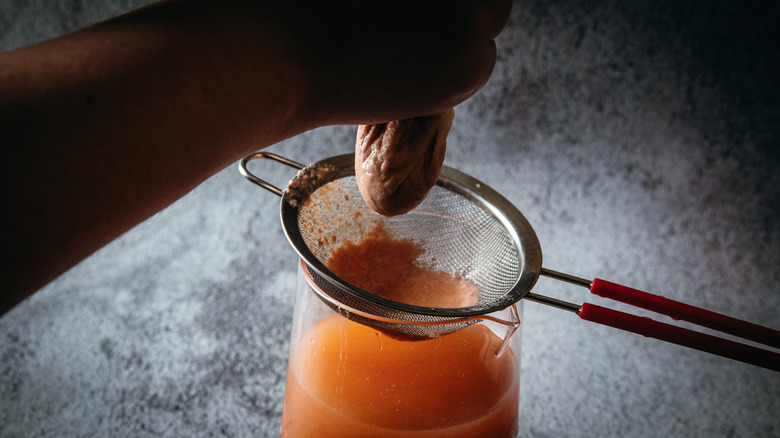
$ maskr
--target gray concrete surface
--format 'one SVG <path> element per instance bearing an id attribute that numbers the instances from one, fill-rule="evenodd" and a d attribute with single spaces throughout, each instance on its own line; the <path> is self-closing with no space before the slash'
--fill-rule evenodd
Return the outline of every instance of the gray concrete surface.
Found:
<path id="1" fill-rule="evenodd" d="M 498 41 L 500 53 L 495 73 L 485 88 L 457 109 L 446 162 L 496 188 L 523 211 L 538 232 L 548 268 L 586 277 L 598 276 L 780 329 L 780 83 L 780 13 L 776 2 L 639 2 L 515 1 L 511 20 Z M 278 198 L 246 182 L 231 166 L 167 209 L 124 235 L 0 318 L 0 437 L 278 436 L 297 260 L 282 234 L 278 218 Z M 523 338 L 520 430 L 527 437 L 780 437 L 780 374 L 581 321 L 575 315 L 527 302 Z M 54 36 L 145 3 L 119 0 L 47 1 L 0 0 L 0 49 L 5 50 Z M 304 163 L 352 150 L 355 127 L 319 128 L 271 148 Z M 579 302 L 583 300 L 625 309 L 588 296 L 585 290 L 542 279 L 536 291 Z M 261 171 L 278 184 L 290 178 L 288 171 L 271 166 Z"/>

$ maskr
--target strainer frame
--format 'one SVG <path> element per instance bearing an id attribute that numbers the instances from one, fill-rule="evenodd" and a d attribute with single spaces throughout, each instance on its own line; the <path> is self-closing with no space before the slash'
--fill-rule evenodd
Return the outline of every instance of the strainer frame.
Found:
<path id="1" fill-rule="evenodd" d="M 302 200 L 292 198 L 289 190 L 281 191 L 280 216 L 284 232 L 292 247 L 310 269 L 319 276 L 341 291 L 363 300 L 396 312 L 403 312 L 435 318 L 451 319 L 490 314 L 507 308 L 528 295 L 542 272 L 542 256 L 541 247 L 534 231 L 527 219 L 504 197 L 484 183 L 454 168 L 443 166 L 436 185 L 466 198 L 471 202 L 477 204 L 501 224 L 519 253 L 520 264 L 518 277 L 512 287 L 498 299 L 473 306 L 457 308 L 445 308 L 418 306 L 392 300 L 376 295 L 355 286 L 335 274 L 320 260 L 311 251 L 302 236 L 298 219 L 298 211 Z M 306 167 L 311 168 L 333 166 L 337 171 L 325 182 L 317 186 L 314 190 L 333 180 L 355 175 L 354 154 L 342 154 L 320 160 Z M 262 152 L 258 155 L 267 158 L 284 158 Z M 283 163 L 299 168 L 303 166 L 285 159 Z M 252 181 L 264 187 L 269 188 L 257 181 Z"/>
<path id="2" fill-rule="evenodd" d="M 575 313 L 581 319 L 707 352 L 780 372 L 780 353 L 727 339 L 615 310 L 586 302 L 580 305 L 530 292 L 540 275 L 587 288 L 593 294 L 672 317 L 775 348 L 780 348 L 780 331 L 769 328 L 597 278 L 590 280 L 542 268 L 541 249 L 535 233 L 523 215 L 501 195 L 471 176 L 445 166 L 437 184 L 479 205 L 507 231 L 520 255 L 520 274 L 512 287 L 490 306 L 483 305 L 454 309 L 421 307 L 389 300 L 355 287 L 334 274 L 309 250 L 298 227 L 297 208 L 312 185 L 320 187 L 333 180 L 354 174 L 354 155 L 348 154 L 328 158 L 307 166 L 269 152 L 255 152 L 239 161 L 239 171 L 248 180 L 282 197 L 280 213 L 285 234 L 315 283 L 318 278 L 334 287 L 339 295 L 343 292 L 375 305 L 372 309 L 393 311 L 407 319 L 393 317 L 389 320 L 395 325 L 446 327 L 443 331 L 419 331 L 391 329 L 392 333 L 411 340 L 445 334 L 478 320 L 480 316 L 510 326 L 505 341 L 521 323 L 516 317 L 511 321 L 496 320 L 487 314 L 508 308 L 524 298 Z M 287 189 L 283 190 L 255 176 L 246 167 L 249 161 L 257 158 L 270 158 L 300 170 Z M 365 311 L 369 314 L 381 316 L 376 320 L 389 321 L 377 312 Z M 335 310 L 343 314 L 350 310 L 337 305 Z M 424 317 L 424 321 L 410 320 L 408 315 Z M 380 329 L 373 322 L 367 324 Z M 332 299 L 340 301 L 323 290 Z"/>

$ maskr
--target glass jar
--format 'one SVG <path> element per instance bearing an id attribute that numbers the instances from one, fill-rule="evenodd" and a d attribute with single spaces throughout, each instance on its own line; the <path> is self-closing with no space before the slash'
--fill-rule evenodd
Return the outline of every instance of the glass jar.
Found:
<path id="1" fill-rule="evenodd" d="M 519 302 L 502 311 L 487 316 L 455 332 L 422 340 L 403 339 L 349 319 L 347 310 L 339 312 L 319 298 L 323 294 L 300 261 L 282 424 L 282 438 L 353 437 L 468 437 L 515 438 L 518 432 L 520 351 L 522 306 Z"/>

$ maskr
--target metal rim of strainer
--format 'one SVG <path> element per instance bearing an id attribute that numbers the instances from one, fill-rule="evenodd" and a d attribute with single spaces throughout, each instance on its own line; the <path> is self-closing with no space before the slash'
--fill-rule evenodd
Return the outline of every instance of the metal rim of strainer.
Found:
<path id="1" fill-rule="evenodd" d="M 280 214 L 283 228 L 288 240 L 310 270 L 343 292 L 371 303 L 371 310 L 379 306 L 393 311 L 394 318 L 399 319 L 398 312 L 425 316 L 438 323 L 445 321 L 474 316 L 485 315 L 505 309 L 525 297 L 531 290 L 537 281 L 542 269 L 542 254 L 540 244 L 534 231 L 527 219 L 504 197 L 484 183 L 466 174 L 448 166 L 443 166 L 437 185 L 460 195 L 477 204 L 501 223 L 519 254 L 519 274 L 515 283 L 499 299 L 469 307 L 453 308 L 441 308 L 417 306 L 387 299 L 359 288 L 342 279 L 327 268 L 325 264 L 314 255 L 302 237 L 298 219 L 299 198 L 291 202 L 290 190 L 283 191 Z M 310 193 L 332 180 L 355 175 L 354 154 L 345 154 L 326 158 L 306 167 L 306 169 L 331 166 L 337 170 L 331 177 L 309 188 Z M 414 318 L 414 324 L 426 324 Z"/>

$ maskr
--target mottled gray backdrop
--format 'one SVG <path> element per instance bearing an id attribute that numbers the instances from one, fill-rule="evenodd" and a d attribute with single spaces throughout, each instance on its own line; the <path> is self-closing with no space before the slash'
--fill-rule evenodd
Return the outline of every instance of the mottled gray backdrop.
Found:
<path id="1" fill-rule="evenodd" d="M 697 1 L 537 1 L 516 1 L 508 27 L 498 40 L 499 60 L 488 86 L 458 108 L 445 162 L 483 180 L 515 203 L 535 227 L 544 250 L 546 267 L 586 277 L 599 276 L 780 329 L 780 85 L 779 2 Z M 120 238 L 0 318 L 0 437 L 278 436 L 297 260 L 284 238 L 278 220 L 278 198 L 242 180 L 233 165 L 181 200 Z M 575 315 L 527 302 L 523 336 L 520 428 L 524 437 L 780 437 L 780 374 L 581 321 Z M 0 49 L 5 50 L 52 37 L 144 4 L 142 0 L 0 0 Z M 315 130 L 271 148 L 305 163 L 352 150 L 355 126 Z M 575 301 L 604 302 L 577 288 L 541 279 L 537 291 Z M 280 184 L 290 177 L 289 171 L 271 166 L 257 170 Z"/>

